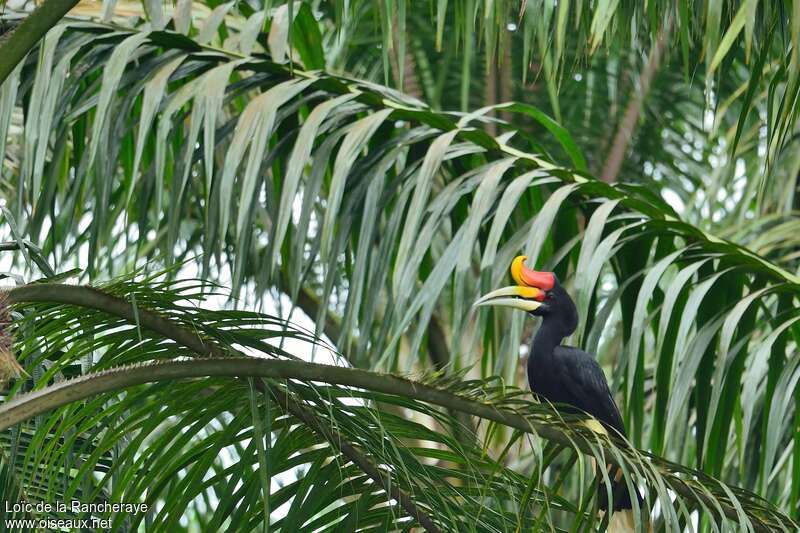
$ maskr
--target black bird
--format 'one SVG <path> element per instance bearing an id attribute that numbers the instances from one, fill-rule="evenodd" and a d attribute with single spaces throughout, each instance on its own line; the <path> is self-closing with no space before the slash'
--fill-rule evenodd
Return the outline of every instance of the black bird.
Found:
<path id="1" fill-rule="evenodd" d="M 603 371 L 593 356 L 575 347 L 561 345 L 563 339 L 572 334 L 578 326 L 578 315 L 576 307 L 570 296 L 560 284 L 554 273 L 533 271 L 525 266 L 525 256 L 517 256 L 511 264 L 511 275 L 517 285 L 502 288 L 485 295 L 475 303 L 476 306 L 493 305 L 510 307 L 526 311 L 532 315 L 542 317 L 542 322 L 531 344 L 527 370 L 529 385 L 533 394 L 552 403 L 572 406 L 594 417 L 600 424 L 590 420 L 587 426 L 594 431 L 607 434 L 609 428 L 621 435 L 625 435 L 624 424 L 611 394 Z M 612 485 L 613 505 L 607 531 L 613 533 L 635 531 L 631 497 L 620 471 L 616 470 Z M 608 495 L 602 483 L 598 493 L 599 509 L 605 513 L 608 509 Z M 640 504 L 642 499 L 638 492 L 634 495 Z"/>

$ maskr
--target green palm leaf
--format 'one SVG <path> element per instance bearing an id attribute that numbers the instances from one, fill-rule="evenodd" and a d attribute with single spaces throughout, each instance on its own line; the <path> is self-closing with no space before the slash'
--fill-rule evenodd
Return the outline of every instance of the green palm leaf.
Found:
<path id="1" fill-rule="evenodd" d="M 448 432 L 433 431 L 412 418 L 420 416 L 447 427 L 449 415 L 435 406 L 452 408 L 557 443 L 561 448 L 620 465 L 632 481 L 652 486 L 666 520 L 672 505 L 667 490 L 682 495 L 682 504 L 705 510 L 718 521 L 750 519 L 757 530 L 792 529 L 793 523 L 752 494 L 726 487 L 707 476 L 631 448 L 618 439 L 601 439 L 558 415 L 551 407 L 532 403 L 511 388 L 494 386 L 491 381 L 452 382 L 434 378 L 419 383 L 392 376 L 277 357 L 264 335 L 264 326 L 280 324 L 267 316 L 210 311 L 185 307 L 179 301 L 193 301 L 193 288 L 122 281 L 103 289 L 44 284 L 19 287 L 6 293 L 26 317 L 19 327 L 32 333 L 21 340 L 21 347 L 70 344 L 69 352 L 44 352 L 44 358 L 65 369 L 88 353 L 101 353 L 97 371 L 50 385 L 45 377 L 31 393 L 11 394 L 0 410 L 1 429 L 26 426 L 38 419 L 36 436 L 45 438 L 39 446 L 28 445 L 21 464 L 38 466 L 47 496 L 101 502 L 107 489 L 111 501 L 144 502 L 155 511 L 154 523 L 167 530 L 189 512 L 206 513 L 205 524 L 263 520 L 258 464 L 265 459 L 273 476 L 303 464 L 309 465 L 304 477 L 270 494 L 268 509 L 277 509 L 292 496 L 291 511 L 271 525 L 286 530 L 337 523 L 354 513 L 364 512 L 366 522 L 401 525 L 409 515 L 427 528 L 498 530 L 511 528 L 516 520 L 526 524 L 556 510 L 580 517 L 592 508 L 569 503 L 551 492 L 536 475 L 530 480 L 493 461 L 484 449 L 458 441 Z M 231 496 L 231 485 L 241 483 L 239 510 L 202 509 L 202 498 Z M 266 435 L 249 418 L 269 413 L 270 455 L 255 454 L 253 437 Z M 263 357 L 237 357 L 238 338 L 251 337 L 250 348 L 262 351 Z M 544 471 L 560 454 L 533 455 L 534 470 Z M 63 464 L 76 449 L 82 454 L 73 479 L 60 480 L 73 471 Z M 411 419 L 382 410 L 391 404 L 416 413 Z M 222 377 L 258 377 L 256 393 L 248 395 L 247 381 Z M 118 366 L 112 363 L 126 353 L 134 365 Z M 118 334 L 123 329 L 139 328 L 140 337 Z M 168 338 L 159 333 L 158 324 L 171 323 Z M 126 519 L 125 513 L 109 513 L 118 526 Z M 113 462 L 104 459 L 116 445 L 121 447 Z M 305 334 L 284 327 L 279 330 L 301 339 Z M 223 449 L 233 454 L 237 462 L 225 464 Z M 398 501 L 398 508 L 379 503 L 390 497 Z M 191 359 L 179 358 L 181 349 L 190 349 Z M 375 499 L 376 482 L 387 494 Z M 73 322 L 76 310 L 83 315 L 79 326 Z M 138 514 L 129 525 L 134 528 L 144 517 Z M 257 406 L 273 397 L 266 412 Z M 209 351 L 231 355 L 208 358 Z M 178 491 L 180 498 L 167 497 L 167 491 Z M 130 302 L 112 295 L 125 292 Z M 129 318 L 136 311 L 139 325 Z M 27 349 L 20 355 L 28 365 Z M 362 484 L 364 474 L 374 482 Z M 209 478 L 209 469 L 219 473 Z"/>
<path id="2" fill-rule="evenodd" d="M 387 372 L 437 372 L 436 390 L 524 417 L 568 436 L 516 445 L 530 426 L 467 410 L 494 423 L 478 425 L 483 444 L 472 443 L 469 419 L 455 405 L 401 398 L 398 392 L 245 372 L 257 388 L 207 372 L 210 380 L 139 382 L 48 411 L 4 433 L 2 465 L 5 486 L 44 497 L 141 498 L 159 506 L 147 516 L 113 518 L 175 529 L 186 516 L 212 530 L 233 523 L 263 526 L 267 511 L 276 527 L 351 525 L 379 530 L 429 520 L 445 529 L 582 528 L 594 520 L 591 485 L 581 452 L 620 463 L 630 481 L 648 486 L 650 503 L 661 502 L 657 523 L 676 531 L 695 521 L 694 510 L 724 528 L 748 516 L 755 527 L 791 527 L 798 500 L 797 393 L 796 234 L 792 202 L 798 160 L 790 154 L 796 86 L 794 16 L 751 1 L 732 7 L 716 1 L 706 10 L 649 3 L 647 12 L 618 1 L 562 6 L 543 18 L 529 1 L 510 46 L 523 43 L 524 69 L 534 55 L 541 61 L 545 90 L 522 103 L 483 106 L 470 113 L 443 112 L 373 81 L 316 70 L 326 66 L 380 80 L 374 65 L 389 65 L 389 50 L 365 52 L 358 38 L 373 4 L 355 2 L 345 11 L 280 8 L 280 15 L 223 5 L 203 20 L 179 8 L 173 25 L 153 3 L 147 7 L 154 24 L 68 21 L 54 28 L 1 87 L 0 128 L 6 147 L 3 178 L 4 216 L 30 279 L 88 266 L 81 278 L 95 282 L 120 273 L 171 266 L 167 273 L 120 281 L 96 292 L 34 284 L 15 289 L 27 297 L 20 355 L 37 388 L 80 386 L 55 382 L 124 365 L 202 355 L 214 361 L 236 350 L 289 359 L 293 340 L 309 343 L 308 353 L 324 351 L 315 339 L 325 334 L 353 367 Z M 612 378 L 634 446 L 594 441 L 561 421 L 551 409 L 520 401 L 513 389 L 527 332 L 522 317 L 468 307 L 475 297 L 500 283 L 512 258 L 521 251 L 558 274 L 577 298 L 583 320 L 572 342 L 594 351 Z M 511 2 L 436 3 L 436 21 L 461 30 L 438 35 L 446 55 L 466 42 L 459 78 L 451 82 L 447 59 L 420 52 L 436 36 L 414 31 L 425 18 L 400 4 L 381 3 L 385 42 L 412 49 L 427 101 L 467 109 L 477 102 L 444 94 L 474 94 L 474 61 L 492 63 Z M 589 177 L 601 165 L 614 124 L 606 119 L 629 105 L 627 51 L 635 36 L 657 36 L 674 16 L 675 30 L 667 36 L 684 63 L 654 78 L 622 182 L 611 185 Z M 276 300 L 316 323 L 313 336 L 260 312 L 202 310 L 191 305 L 209 291 L 200 281 L 173 286 L 188 268 L 230 287 L 240 309 Z M 432 419 L 448 430 L 435 446 L 420 445 L 433 437 L 420 420 Z M 581 81 L 563 74 L 589 55 Z M 307 477 L 277 488 L 301 464 Z M 679 213 L 663 199 L 669 191 L 685 205 Z M 302 410 L 281 412 L 279 399 L 292 399 Z M 687 73 L 705 63 L 701 80 L 689 83 Z M 715 113 L 708 110 L 710 87 L 719 91 Z M 8 396 L 25 401 L 19 381 Z M 177 390 L 190 401 L 162 400 Z M 411 76 L 400 56 L 398 77 Z M 563 126 L 541 111 L 549 106 Z M 203 414 L 206 399 L 218 409 Z M 390 34 L 404 25 L 408 37 Z"/>

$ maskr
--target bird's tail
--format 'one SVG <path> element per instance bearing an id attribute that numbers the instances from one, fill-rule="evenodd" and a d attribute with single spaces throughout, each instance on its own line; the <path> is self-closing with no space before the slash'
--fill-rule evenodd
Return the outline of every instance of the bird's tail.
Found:
<path id="1" fill-rule="evenodd" d="M 600 478 L 598 488 L 598 505 L 602 517 L 610 508 L 612 513 L 610 517 L 606 531 L 610 533 L 632 533 L 636 532 L 632 501 L 635 497 L 643 516 L 648 518 L 647 520 L 643 520 L 644 531 L 652 533 L 652 526 L 649 520 L 649 512 L 644 508 L 644 501 L 635 485 L 633 496 L 629 491 L 623 476 L 622 470 L 609 464 L 606 466 L 611 482 L 612 501 L 608 502 L 608 494 L 604 481 Z M 608 435 L 607 429 L 594 419 L 583 422 L 589 429 L 602 434 Z M 592 471 L 596 473 L 596 461 L 591 457 Z"/>
<path id="2" fill-rule="evenodd" d="M 612 501 L 609 505 L 605 483 L 601 480 L 598 487 L 599 508 L 604 512 L 611 510 L 607 529 L 608 533 L 632 533 L 636 532 L 632 499 L 636 498 L 639 510 L 642 514 L 643 532 L 652 533 L 652 527 L 649 523 L 649 514 L 644 506 L 644 500 L 635 486 L 633 495 L 631 494 L 624 479 L 622 479 L 622 471 L 618 468 L 608 467 L 614 474 L 610 476 L 612 481 Z"/>
<path id="3" fill-rule="evenodd" d="M 606 531 L 609 533 L 635 533 L 635 522 L 632 509 L 624 509 L 615 512 L 614 511 L 609 520 L 608 526 Z"/>
<path id="4" fill-rule="evenodd" d="M 605 482 L 601 478 L 598 485 L 598 504 L 602 517 L 610 508 L 612 513 L 609 519 L 607 533 L 632 533 L 636 532 L 632 498 L 625 481 L 622 477 L 622 472 L 619 468 L 615 468 L 611 465 L 607 465 L 609 473 L 614 472 L 611 476 L 612 487 L 612 502 L 609 504 Z M 638 506 L 642 516 L 648 518 L 643 520 L 644 532 L 652 533 L 652 527 L 649 521 L 649 514 L 644 505 L 644 500 L 634 486 L 634 496 L 639 504 Z M 593 471 L 595 465 L 592 460 Z"/>

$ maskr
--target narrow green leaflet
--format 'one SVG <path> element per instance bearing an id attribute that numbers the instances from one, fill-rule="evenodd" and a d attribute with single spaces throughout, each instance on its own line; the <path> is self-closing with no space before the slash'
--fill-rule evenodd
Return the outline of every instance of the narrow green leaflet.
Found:
<path id="1" fill-rule="evenodd" d="M 250 207 L 253 193 L 256 187 L 257 174 L 274 124 L 277 108 L 315 81 L 310 79 L 298 81 L 293 80 L 282 83 L 254 98 L 247 106 L 238 119 L 234 134 L 227 152 L 219 187 L 220 222 L 218 228 L 220 239 L 223 239 L 227 230 L 232 208 L 233 184 L 239 167 L 244 157 L 245 152 L 249 150 L 246 168 L 239 181 L 243 184 L 240 196 L 240 208 L 237 212 L 237 224 L 243 225 L 246 212 Z M 240 234 L 241 226 L 237 226 L 237 234 Z"/>
<path id="2" fill-rule="evenodd" d="M 355 98 L 358 93 L 351 93 L 339 96 L 314 107 L 301 128 L 286 167 L 286 174 L 283 182 L 273 238 L 271 270 L 275 268 L 279 258 L 282 245 L 292 214 L 294 199 L 297 193 L 301 178 L 311 156 L 315 138 L 322 124 L 332 111 Z"/>
<path id="3" fill-rule="evenodd" d="M 107 125 L 113 99 L 126 66 L 138 49 L 147 39 L 149 35 L 147 32 L 136 32 L 115 47 L 103 71 L 103 81 L 98 99 L 96 114 L 91 137 L 92 141 L 89 146 L 89 167 L 91 167 L 96 157 L 103 137 L 102 132 Z"/>
<path id="4" fill-rule="evenodd" d="M 423 207 L 427 204 L 433 180 L 441 165 L 446 153 L 457 133 L 456 129 L 441 135 L 431 144 L 416 176 L 414 192 L 408 211 L 408 215 L 404 225 L 404 229 L 398 247 L 393 279 L 393 291 L 397 293 L 401 279 L 407 268 L 409 254 L 415 242 L 420 223 L 423 216 Z"/>
<path id="5" fill-rule="evenodd" d="M 320 255 L 323 262 L 329 258 L 336 223 L 347 177 L 357 158 L 367 146 L 371 138 L 393 110 L 387 109 L 372 114 L 352 124 L 339 149 L 334 165 L 329 190 L 325 215 L 321 229 L 321 236 Z"/>
<path id="6" fill-rule="evenodd" d="M 135 180 L 137 176 L 145 144 L 158 108 L 164 96 L 168 80 L 183 61 L 186 56 L 182 54 L 160 68 L 145 86 L 143 93 L 141 115 L 137 137 L 132 174 Z M 128 194 L 128 202 L 135 189 L 132 184 Z"/>

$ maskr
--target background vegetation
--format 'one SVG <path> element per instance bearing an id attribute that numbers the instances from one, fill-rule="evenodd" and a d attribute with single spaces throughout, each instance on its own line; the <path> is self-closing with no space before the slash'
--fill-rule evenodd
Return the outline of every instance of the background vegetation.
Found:
<path id="1" fill-rule="evenodd" d="M 799 3 L 741 2 L 396 1 L 199 3 L 81 2 L 28 53 L 0 88 L 0 127 L 4 156 L 0 186 L 7 235 L 2 258 L 10 280 L 5 336 L 29 378 L 12 380 L 0 409 L 0 477 L 7 500 L 146 501 L 153 509 L 144 516 L 110 515 L 118 527 L 154 530 L 299 529 L 583 530 L 598 527 L 589 457 L 622 465 L 627 481 L 644 487 L 656 530 L 796 530 L 800 507 L 798 324 L 797 114 L 800 19 Z M 522 251 L 538 269 L 555 271 L 577 301 L 582 322 L 570 342 L 598 354 L 630 431 L 630 444 L 585 434 L 549 406 L 533 404 L 524 391 L 527 343 L 535 323 L 518 314 L 470 308 L 475 298 L 505 281 L 510 260 Z M 303 362 L 335 351 L 336 368 Z M 18 14 L 9 9 L 4 22 L 14 27 Z M 414 375 L 416 384 L 385 373 Z"/>

